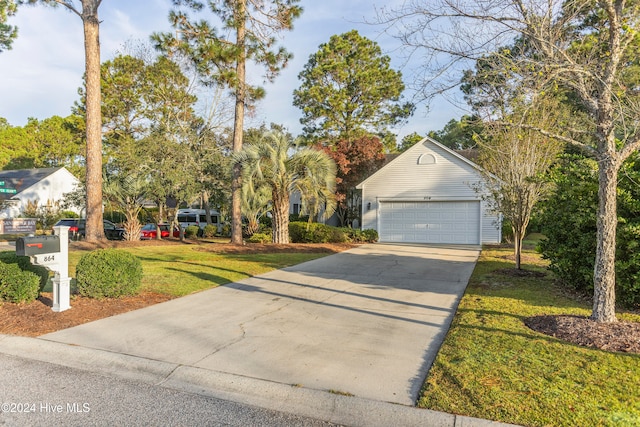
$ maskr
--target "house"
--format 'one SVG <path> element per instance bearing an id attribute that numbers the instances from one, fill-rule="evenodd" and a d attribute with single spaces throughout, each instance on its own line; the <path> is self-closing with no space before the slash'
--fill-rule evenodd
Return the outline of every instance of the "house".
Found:
<path id="1" fill-rule="evenodd" d="M 434 140 L 427 137 L 387 164 L 357 186 L 362 192 L 362 229 L 377 229 L 380 242 L 393 242 L 479 245 L 486 243 L 499 243 L 501 239 L 501 216 L 490 208 L 489 204 L 477 190 L 483 179 L 480 167 L 471 161 Z"/>
<path id="2" fill-rule="evenodd" d="M 79 180 L 64 167 L 44 168 L 0 171 L 0 219 L 15 218 L 22 215 L 29 202 L 37 202 L 39 207 L 48 206 L 53 206 L 63 198 L 64 194 L 72 191 L 80 184 Z"/>

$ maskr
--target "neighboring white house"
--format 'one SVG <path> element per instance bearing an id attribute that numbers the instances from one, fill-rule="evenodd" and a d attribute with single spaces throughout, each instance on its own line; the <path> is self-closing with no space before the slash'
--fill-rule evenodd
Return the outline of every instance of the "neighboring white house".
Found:
<path id="1" fill-rule="evenodd" d="M 378 231 L 380 242 L 460 244 L 478 245 L 485 243 L 499 243 L 501 239 L 501 215 L 490 210 L 489 205 L 476 190 L 483 178 L 479 166 L 430 138 L 425 138 L 383 167 L 356 187 L 362 190 L 362 229 L 374 229 Z"/>
<path id="2" fill-rule="evenodd" d="M 37 202 L 39 207 L 48 206 L 53 206 L 63 198 L 64 194 L 72 191 L 80 184 L 79 180 L 64 167 L 44 168 L 0 171 L 0 201 L 4 202 L 4 209 L 0 209 L 0 219 L 15 218 L 21 216 L 29 202 Z"/>

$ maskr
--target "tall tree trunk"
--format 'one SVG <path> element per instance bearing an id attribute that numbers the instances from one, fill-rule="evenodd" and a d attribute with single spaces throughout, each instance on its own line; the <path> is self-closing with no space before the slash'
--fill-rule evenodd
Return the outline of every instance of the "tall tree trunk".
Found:
<path id="1" fill-rule="evenodd" d="M 245 44 L 246 30 L 245 26 L 246 4 L 246 0 L 240 0 L 237 5 L 236 20 L 238 24 L 237 31 L 237 40 L 236 44 L 239 51 L 239 55 L 236 67 L 236 76 L 237 80 L 233 140 L 233 152 L 236 153 L 242 150 L 243 136 L 243 128 L 246 92 L 246 78 L 245 74 L 246 56 Z M 242 183 L 241 178 L 242 172 L 242 168 L 239 163 L 235 163 L 232 172 L 232 210 L 231 214 L 232 220 L 232 231 L 231 242 L 235 244 L 242 244 L 242 216 L 241 212 L 242 192 Z"/>
<path id="2" fill-rule="evenodd" d="M 289 244 L 289 233 L 288 229 L 289 221 L 289 195 L 286 190 L 282 192 L 274 191 L 272 195 L 273 209 L 272 242 L 278 244 Z"/>
<path id="3" fill-rule="evenodd" d="M 99 28 L 98 11 L 98 1 L 84 0 L 82 17 L 84 30 L 86 78 L 86 137 L 87 141 L 86 158 L 86 189 L 87 193 L 86 202 L 86 240 L 92 242 L 99 241 L 104 239 L 102 201 L 102 156 L 101 113 L 100 62 Z"/>
<path id="4" fill-rule="evenodd" d="M 598 322 L 615 322 L 615 261 L 617 214 L 617 177 L 620 164 L 612 155 L 603 155 L 599 160 L 599 202 L 597 220 L 597 243 L 594 273 L 594 292 L 593 309 L 591 318 Z"/>

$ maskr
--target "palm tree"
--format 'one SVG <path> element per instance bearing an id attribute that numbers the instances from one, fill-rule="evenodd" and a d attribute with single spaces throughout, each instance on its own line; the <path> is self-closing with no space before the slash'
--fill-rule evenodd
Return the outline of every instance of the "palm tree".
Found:
<path id="1" fill-rule="evenodd" d="M 140 234 L 142 226 L 139 221 L 138 216 L 142 209 L 144 201 L 148 196 L 148 184 L 146 180 L 143 176 L 138 176 L 128 175 L 124 177 L 119 177 L 103 178 L 104 184 L 103 192 L 106 198 L 111 202 L 116 204 L 124 211 L 126 220 L 124 225 L 125 233 L 125 240 L 134 241 L 140 240 Z"/>
<path id="2" fill-rule="evenodd" d="M 291 192 L 298 191 L 302 196 L 303 203 L 307 202 L 306 209 L 312 215 L 318 214 L 318 208 L 323 208 L 325 216 L 331 214 L 336 206 L 333 197 L 335 189 L 336 166 L 333 160 L 323 152 L 310 148 L 298 149 L 284 133 L 274 132 L 266 132 L 257 142 L 248 144 L 239 152 L 234 155 L 235 163 L 243 168 L 243 181 L 255 189 L 265 186 L 271 189 L 271 200 L 273 220 L 273 243 L 289 243 L 288 225 L 289 221 L 289 200 Z"/>
<path id="3" fill-rule="evenodd" d="M 247 222 L 246 233 L 250 236 L 258 232 L 259 230 L 259 221 L 261 217 L 271 210 L 271 189 L 266 186 L 255 188 L 251 181 L 245 181 L 242 186 L 242 196 L 241 211 Z"/>

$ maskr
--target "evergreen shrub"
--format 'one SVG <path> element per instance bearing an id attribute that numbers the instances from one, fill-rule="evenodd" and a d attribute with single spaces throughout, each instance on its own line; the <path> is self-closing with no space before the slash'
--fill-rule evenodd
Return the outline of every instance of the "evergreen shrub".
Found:
<path id="1" fill-rule="evenodd" d="M 39 291 L 41 292 L 44 288 L 49 280 L 50 274 L 49 270 L 43 266 L 36 265 L 32 265 L 28 256 L 17 256 L 14 251 L 5 251 L 0 253 L 0 263 L 11 264 L 17 264 L 21 270 L 31 272 L 39 277 Z"/>
<path id="2" fill-rule="evenodd" d="M 38 297 L 39 291 L 39 277 L 35 274 L 28 271 L 24 271 L 16 264 L 6 264 L 0 261 L 0 301 L 12 302 L 15 303 L 32 302 Z"/>
<path id="3" fill-rule="evenodd" d="M 97 299 L 106 298 L 112 298 L 137 294 L 141 285 L 141 280 L 143 275 L 141 262 L 137 257 L 126 251 L 114 249 L 102 249 L 93 251 L 82 256 L 76 267 L 76 278 L 78 291 L 81 295 Z"/>
<path id="4" fill-rule="evenodd" d="M 186 228 L 184 233 L 186 238 L 193 239 L 197 238 L 200 232 L 200 230 L 199 226 L 195 225 L 191 225 Z"/>
<path id="5" fill-rule="evenodd" d="M 217 226 L 212 224 L 208 224 L 204 227 L 203 232 L 203 237 L 208 238 L 212 238 L 213 236 L 214 238 L 217 233 Z"/>

